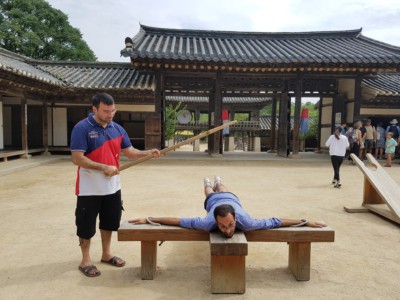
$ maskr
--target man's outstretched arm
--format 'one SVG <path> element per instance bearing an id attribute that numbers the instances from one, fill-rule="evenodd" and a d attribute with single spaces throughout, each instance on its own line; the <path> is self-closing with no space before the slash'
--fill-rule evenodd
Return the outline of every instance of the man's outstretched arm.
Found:
<path id="1" fill-rule="evenodd" d="M 153 222 L 151 223 L 156 223 L 164 225 L 180 226 L 180 220 L 179 218 L 167 217 L 149 217 L 146 219 L 147 218 L 138 219 L 128 220 L 129 223 L 134 224 L 145 224 L 150 223 L 149 221 Z"/>
<path id="2" fill-rule="evenodd" d="M 279 227 L 286 227 L 295 226 L 301 224 L 305 223 L 304 222 L 303 220 L 296 220 L 284 219 L 280 219 L 281 221 L 281 226 Z M 304 225 L 304 226 L 315 227 L 319 228 L 326 227 L 327 225 L 325 222 L 321 221 L 307 221 Z"/>

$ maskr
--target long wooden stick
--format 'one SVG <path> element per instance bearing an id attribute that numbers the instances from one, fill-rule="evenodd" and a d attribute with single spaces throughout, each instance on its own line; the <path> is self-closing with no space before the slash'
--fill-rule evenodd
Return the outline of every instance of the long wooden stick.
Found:
<path id="1" fill-rule="evenodd" d="M 190 143 L 201 138 L 202 138 L 219 131 L 226 127 L 230 126 L 237 123 L 236 119 L 233 121 L 229 122 L 201 133 L 193 137 L 176 144 L 164 149 L 160 150 L 160 153 L 163 154 L 176 149 L 182 146 Z M 121 171 L 133 166 L 139 164 L 152 158 L 154 157 L 150 154 L 146 156 L 127 163 L 120 167 L 119 166 L 119 171 Z"/>

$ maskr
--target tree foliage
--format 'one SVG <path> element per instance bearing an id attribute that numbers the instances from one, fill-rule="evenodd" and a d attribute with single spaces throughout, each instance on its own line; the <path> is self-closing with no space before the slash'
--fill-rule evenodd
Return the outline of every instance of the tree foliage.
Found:
<path id="1" fill-rule="evenodd" d="M 175 107 L 171 104 L 169 104 L 165 109 L 165 139 L 168 140 L 173 138 L 175 133 L 177 120 L 177 116 L 178 112 L 183 109 L 180 109 L 182 102 L 179 102 Z"/>
<path id="2" fill-rule="evenodd" d="M 82 38 L 81 32 L 69 24 L 67 15 L 59 10 L 53 8 L 45 0 L 0 0 L 0 46 L 10 51 L 36 59 L 51 60 L 58 60 L 95 61 L 97 58 L 93 52 Z"/>

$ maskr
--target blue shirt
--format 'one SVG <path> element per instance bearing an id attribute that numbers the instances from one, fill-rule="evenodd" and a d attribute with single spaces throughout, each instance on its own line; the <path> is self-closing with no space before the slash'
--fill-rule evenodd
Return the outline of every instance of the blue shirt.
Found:
<path id="1" fill-rule="evenodd" d="M 207 231 L 211 231 L 217 229 L 217 225 L 214 216 L 214 209 L 218 206 L 225 204 L 231 205 L 234 209 L 236 214 L 236 228 L 245 231 L 276 228 L 281 226 L 281 220 L 278 218 L 254 219 L 243 209 L 239 200 L 234 194 L 227 192 L 222 192 L 218 193 L 214 193 L 209 195 L 206 206 L 207 216 L 204 218 L 196 217 L 198 218 L 180 218 L 180 226 L 185 228 L 196 229 Z"/>

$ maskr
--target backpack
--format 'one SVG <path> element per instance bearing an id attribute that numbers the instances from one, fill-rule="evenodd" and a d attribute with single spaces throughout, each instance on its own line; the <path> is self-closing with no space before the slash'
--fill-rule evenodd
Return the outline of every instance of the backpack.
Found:
<path id="1" fill-rule="evenodd" d="M 392 132 L 393 133 L 393 137 L 396 141 L 399 136 L 398 128 L 397 125 L 390 125 L 388 132 Z"/>

